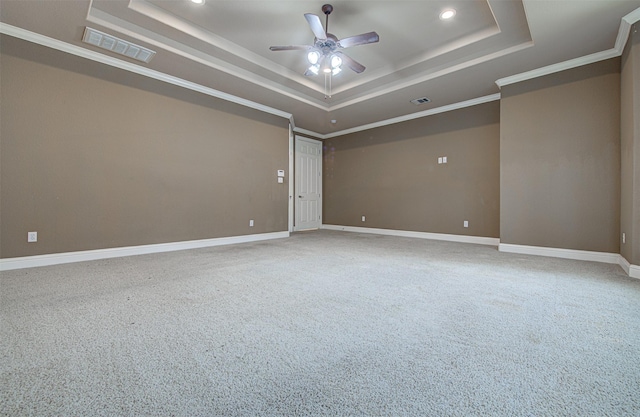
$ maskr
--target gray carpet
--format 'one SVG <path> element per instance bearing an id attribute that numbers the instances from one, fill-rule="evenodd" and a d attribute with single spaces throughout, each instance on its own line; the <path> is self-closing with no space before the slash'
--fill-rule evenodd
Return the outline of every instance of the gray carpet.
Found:
<path id="1" fill-rule="evenodd" d="M 0 380 L 1 416 L 308 416 L 640 416 L 640 280 L 629 279 L 618 266 L 577 261 L 499 253 L 495 247 L 327 231 L 294 234 L 290 239 L 3 272 L 1 277 Z"/>

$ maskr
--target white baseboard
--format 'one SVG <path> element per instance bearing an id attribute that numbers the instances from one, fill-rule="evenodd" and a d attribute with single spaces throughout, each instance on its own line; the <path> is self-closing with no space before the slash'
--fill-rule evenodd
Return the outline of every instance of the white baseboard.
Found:
<path id="1" fill-rule="evenodd" d="M 277 232 L 208 239 L 135 246 L 82 251 L 50 254 L 0 259 L 0 271 L 44 266 L 120 257 L 184 250 L 259 241 L 290 237 L 289 231 Z"/>
<path id="2" fill-rule="evenodd" d="M 619 264 L 626 273 L 631 277 L 640 279 L 640 266 L 630 264 L 622 255 L 620 255 L 619 262 Z"/>
<path id="3" fill-rule="evenodd" d="M 509 244 L 499 243 L 499 251 L 504 252 L 524 254 L 578 260 L 590 261 L 613 264 L 619 264 L 620 255 L 616 253 L 599 252 L 556 248 Z"/>
<path id="4" fill-rule="evenodd" d="M 374 234 L 416 238 L 466 243 L 481 244 L 485 245 L 498 246 L 499 242 L 498 238 L 483 237 L 435 233 L 410 231 L 373 228 L 368 228 L 348 226 L 322 224 L 321 229 Z"/>

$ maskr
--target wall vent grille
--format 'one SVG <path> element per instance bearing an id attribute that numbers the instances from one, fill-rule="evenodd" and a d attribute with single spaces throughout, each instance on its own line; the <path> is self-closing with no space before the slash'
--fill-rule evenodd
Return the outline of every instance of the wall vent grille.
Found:
<path id="1" fill-rule="evenodd" d="M 411 103 L 418 105 L 430 102 L 431 101 L 430 99 L 426 97 L 422 97 L 417 99 L 411 100 Z"/>
<path id="2" fill-rule="evenodd" d="M 152 59 L 156 52 L 130 42 L 123 40 L 88 27 L 86 26 L 82 40 L 84 42 L 113 52 L 147 63 Z"/>

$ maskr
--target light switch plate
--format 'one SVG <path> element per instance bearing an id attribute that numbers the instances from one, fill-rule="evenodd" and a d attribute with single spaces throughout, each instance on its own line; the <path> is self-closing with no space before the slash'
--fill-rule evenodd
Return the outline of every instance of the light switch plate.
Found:
<path id="1" fill-rule="evenodd" d="M 277 170 L 277 176 L 280 177 L 284 177 L 285 175 L 285 171 L 283 170 Z"/>

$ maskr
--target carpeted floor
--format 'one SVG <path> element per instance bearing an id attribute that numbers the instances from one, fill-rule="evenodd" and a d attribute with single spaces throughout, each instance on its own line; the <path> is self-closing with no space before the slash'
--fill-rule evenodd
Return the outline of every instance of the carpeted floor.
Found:
<path id="1" fill-rule="evenodd" d="M 331 231 L 296 233 L 290 239 L 3 272 L 0 281 L 0 416 L 594 416 L 640 416 L 640 280 L 629 279 L 618 266 L 576 261 L 500 253 L 494 247 Z"/>

